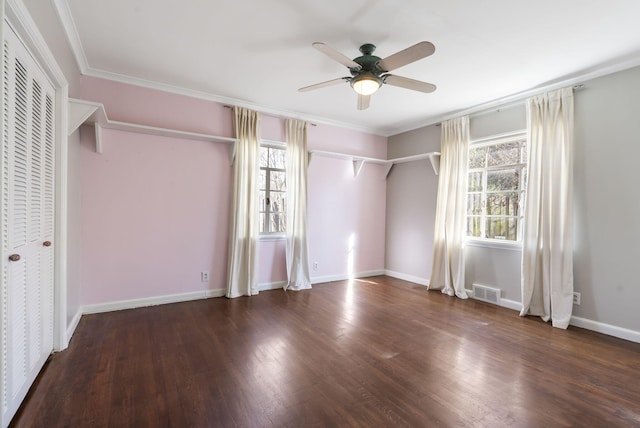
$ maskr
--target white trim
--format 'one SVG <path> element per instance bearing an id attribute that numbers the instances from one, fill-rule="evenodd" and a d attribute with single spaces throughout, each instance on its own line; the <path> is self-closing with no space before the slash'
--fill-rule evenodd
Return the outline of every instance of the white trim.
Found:
<path id="1" fill-rule="evenodd" d="M 67 348 L 71 337 L 67 335 L 67 297 L 68 275 L 68 160 L 67 110 L 68 87 L 56 88 L 55 112 L 56 118 L 55 193 L 55 246 L 54 250 L 55 258 L 55 286 L 54 290 L 56 302 L 54 306 L 55 326 L 54 350 L 60 351 Z"/>
<path id="2" fill-rule="evenodd" d="M 385 270 L 373 270 L 371 271 L 367 271 L 355 273 L 351 275 L 348 274 L 332 275 L 311 277 L 311 284 L 317 284 L 354 279 L 385 275 Z"/>
<path id="3" fill-rule="evenodd" d="M 112 120 L 108 118 L 103 104 L 71 98 L 68 101 L 68 109 L 74 112 L 73 116 L 66 121 L 68 128 L 68 134 L 74 133 L 75 129 L 84 123 L 93 123 L 96 131 L 96 153 L 102 153 L 102 149 L 100 141 L 101 129 L 110 129 L 120 131 L 141 133 L 152 135 L 193 140 L 224 143 L 232 146 L 232 152 L 235 151 L 235 144 L 238 139 L 231 137 L 225 137 L 208 134 L 179 130 Z"/>
<path id="4" fill-rule="evenodd" d="M 53 0 L 54 8 L 56 11 L 59 19 L 62 24 L 63 28 L 79 69 L 83 75 L 89 69 L 87 60 L 72 14 L 68 4 L 66 0 Z"/>
<path id="5" fill-rule="evenodd" d="M 422 128 L 427 126 L 440 124 L 442 121 L 459 117 L 466 115 L 477 115 L 484 114 L 496 109 L 501 109 L 514 107 L 525 103 L 527 98 L 535 95 L 565 87 L 580 85 L 590 80 L 633 68 L 640 65 L 640 54 L 637 53 L 624 59 L 619 58 L 616 63 L 603 64 L 589 71 L 585 71 L 572 77 L 568 77 L 562 80 L 546 84 L 480 104 L 464 109 L 430 117 L 413 123 L 401 128 L 397 128 L 390 132 L 382 135 L 387 137 L 403 133 Z"/>
<path id="6" fill-rule="evenodd" d="M 7 0 L 6 5 L 5 14 L 11 23 L 14 30 L 43 69 L 45 73 L 52 82 L 56 89 L 68 86 L 68 83 L 52 52 L 50 51 L 46 42 L 32 18 L 22 0 Z"/>
<path id="7" fill-rule="evenodd" d="M 55 245 L 54 268 L 55 272 L 54 285 L 54 350 L 64 350 L 68 345 L 66 312 L 67 294 L 67 164 L 67 146 L 68 142 L 67 127 L 67 109 L 68 83 L 53 54 L 49 49 L 47 44 L 24 4 L 21 0 L 6 0 L 5 5 L 4 16 L 10 21 L 13 29 L 20 38 L 52 83 L 56 92 L 55 109 L 56 147 L 55 162 L 56 179 L 55 198 Z"/>
<path id="8" fill-rule="evenodd" d="M 258 288 L 257 286 L 258 291 L 266 291 L 271 290 L 282 289 L 287 283 L 287 281 L 276 281 L 278 282 L 264 283 L 258 284 Z"/>
<path id="9" fill-rule="evenodd" d="M 78 308 L 78 310 L 71 321 L 68 325 L 66 332 L 66 336 L 68 341 L 70 341 L 80 321 L 83 314 L 81 308 Z"/>
<path id="10" fill-rule="evenodd" d="M 389 270 L 385 270 L 385 275 L 395 278 L 425 286 L 429 286 L 431 280 L 424 278 Z"/>
<path id="11" fill-rule="evenodd" d="M 53 0 L 54 7 L 60 19 L 63 29 L 82 75 L 109 80 L 116 82 L 160 91 L 228 105 L 248 108 L 272 116 L 299 119 L 310 122 L 319 123 L 372 134 L 386 136 L 381 134 L 379 130 L 367 127 L 359 126 L 342 122 L 275 108 L 264 106 L 233 98 L 216 95 L 202 91 L 180 87 L 146 79 L 106 71 L 93 68 L 89 65 L 67 0 Z"/>
<path id="12" fill-rule="evenodd" d="M 622 339 L 628 340 L 633 342 L 640 343 L 640 332 L 612 325 L 575 316 L 572 316 L 570 320 L 570 325 L 604 334 Z"/>
<path id="13" fill-rule="evenodd" d="M 364 163 L 369 163 L 386 165 L 385 176 L 386 178 L 394 164 L 412 162 L 425 159 L 429 159 L 435 175 L 438 175 L 439 169 L 439 162 L 440 152 L 431 152 L 413 155 L 399 158 L 389 159 L 383 159 L 343 153 L 319 150 L 309 150 L 309 163 L 311 163 L 311 159 L 316 155 L 353 161 L 354 177 L 357 177 Z M 437 164 L 434 158 L 438 158 Z"/>
<path id="14" fill-rule="evenodd" d="M 471 238 L 467 237 L 464 242 L 464 246 L 479 247 L 496 249 L 500 250 L 517 251 L 522 252 L 522 242 L 493 240 L 485 239 Z"/>
<path id="15" fill-rule="evenodd" d="M 389 130 L 377 129 L 350 124 L 318 117 L 259 105 L 227 97 L 218 96 L 200 91 L 175 86 L 149 80 L 96 69 L 89 66 L 67 0 L 53 0 L 55 7 L 70 45 L 82 74 L 126 84 L 227 104 L 253 109 L 269 115 L 299 119 L 387 137 L 410 131 L 427 126 L 439 123 L 445 120 L 471 114 L 480 113 L 490 109 L 516 103 L 523 102 L 527 97 L 563 87 L 578 84 L 588 80 L 631 68 L 640 65 L 640 55 L 636 54 L 622 58 L 618 58 L 615 63 L 602 64 L 596 68 L 577 74 L 572 77 L 566 76 L 557 80 L 523 91 L 464 109 L 430 117 L 407 125 Z"/>
<path id="16" fill-rule="evenodd" d="M 518 301 L 515 301 L 507 299 L 501 297 L 500 302 L 500 306 L 509 309 L 516 311 L 519 313 L 522 309 L 522 303 Z"/>
<path id="17" fill-rule="evenodd" d="M 214 290 L 199 291 L 184 293 L 136 299 L 117 301 L 99 304 L 85 305 L 81 308 L 83 314 L 87 314 L 107 312 L 151 306 L 189 301 L 217 297 L 222 297 L 226 295 L 226 289 L 212 289 Z"/>
<path id="18" fill-rule="evenodd" d="M 281 233 L 263 233 L 259 235 L 258 241 L 261 242 L 278 241 L 282 241 L 286 240 L 286 235 Z"/>

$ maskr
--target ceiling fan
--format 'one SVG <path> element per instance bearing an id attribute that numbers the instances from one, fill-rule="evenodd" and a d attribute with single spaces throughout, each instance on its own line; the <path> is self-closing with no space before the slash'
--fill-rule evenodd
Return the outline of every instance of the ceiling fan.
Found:
<path id="1" fill-rule="evenodd" d="M 363 55 L 352 60 L 331 47 L 322 42 L 314 42 L 312 46 L 332 59 L 344 65 L 349 69 L 351 76 L 343 77 L 300 88 L 298 91 L 304 92 L 338 84 L 344 82 L 349 82 L 358 95 L 358 110 L 364 110 L 369 107 L 371 95 L 377 91 L 383 84 L 387 84 L 426 93 L 430 93 L 436 90 L 436 86 L 429 83 L 390 74 L 388 72 L 431 55 L 435 52 L 435 47 L 431 42 L 423 41 L 382 59 L 372 54 L 377 46 L 367 43 L 358 48 Z"/>

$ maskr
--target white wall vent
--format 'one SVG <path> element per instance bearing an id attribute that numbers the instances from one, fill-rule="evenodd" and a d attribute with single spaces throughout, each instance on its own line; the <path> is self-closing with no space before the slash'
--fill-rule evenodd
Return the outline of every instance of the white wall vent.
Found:
<path id="1" fill-rule="evenodd" d="M 477 284 L 473 284 L 473 298 L 483 301 L 499 305 L 500 303 L 501 290 L 499 289 Z"/>

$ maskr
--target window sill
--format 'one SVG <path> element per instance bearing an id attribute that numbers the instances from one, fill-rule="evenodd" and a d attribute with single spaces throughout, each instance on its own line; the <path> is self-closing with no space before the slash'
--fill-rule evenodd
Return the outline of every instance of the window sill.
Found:
<path id="1" fill-rule="evenodd" d="M 286 240 L 286 235 L 284 234 L 261 234 L 263 235 L 259 235 L 259 241 L 277 241 Z"/>
<path id="2" fill-rule="evenodd" d="M 467 238 L 465 241 L 465 246 L 481 247 L 486 248 L 515 251 L 522 251 L 522 242 L 505 241 L 495 240 L 471 239 Z"/>

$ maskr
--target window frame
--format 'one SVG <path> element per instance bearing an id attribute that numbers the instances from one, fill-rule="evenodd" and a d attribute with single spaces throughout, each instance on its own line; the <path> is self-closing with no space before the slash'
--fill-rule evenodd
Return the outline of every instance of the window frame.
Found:
<path id="1" fill-rule="evenodd" d="M 511 133 L 492 136 L 470 142 L 468 147 L 469 157 L 467 168 L 467 178 L 473 173 L 481 172 L 482 187 L 480 191 L 470 191 L 467 184 L 467 204 L 465 212 L 465 227 L 464 236 L 466 245 L 517 250 L 522 249 L 522 226 L 524 218 L 524 201 L 526 193 L 526 172 L 529 159 L 528 152 L 523 163 L 520 155 L 520 162 L 508 165 L 489 166 L 485 160 L 485 165 L 481 168 L 469 168 L 471 150 L 486 147 L 496 146 L 501 144 L 522 141 L 524 142 L 522 150 L 527 150 L 527 133 L 525 129 Z M 493 193 L 510 192 L 509 190 L 489 192 L 487 188 L 487 181 L 488 173 L 492 171 L 503 171 L 513 169 L 520 171 L 518 189 L 513 191 L 518 192 L 518 215 L 514 216 L 498 215 L 487 216 L 486 212 L 488 195 Z M 493 218 L 511 218 L 516 220 L 516 240 L 486 238 L 486 223 L 488 219 Z M 480 193 L 481 215 L 469 214 L 469 195 Z M 481 237 L 467 235 L 468 222 L 471 217 L 480 218 Z"/>
<path id="2" fill-rule="evenodd" d="M 286 181 L 286 159 L 285 162 L 285 168 L 279 168 L 258 166 L 259 174 L 264 170 L 265 172 L 265 188 L 263 189 L 258 184 L 258 214 L 259 228 L 263 228 L 264 231 L 259 232 L 259 240 L 278 240 L 286 238 L 286 211 L 277 211 L 285 214 L 285 231 L 273 231 L 269 230 L 271 226 L 270 215 L 273 213 L 271 204 L 265 204 L 265 210 L 263 210 L 260 201 L 260 192 L 264 190 L 266 200 L 270 200 L 272 192 L 279 193 L 283 193 L 286 201 L 287 192 Z M 281 172 L 285 173 L 285 191 L 275 190 L 271 190 L 271 183 L 270 178 L 271 172 Z M 286 144 L 282 143 L 266 142 L 262 140 L 259 145 L 261 150 L 263 148 L 281 150 L 285 152 L 285 160 L 286 158 Z M 260 219 L 261 214 L 264 214 L 264 225 Z"/>

